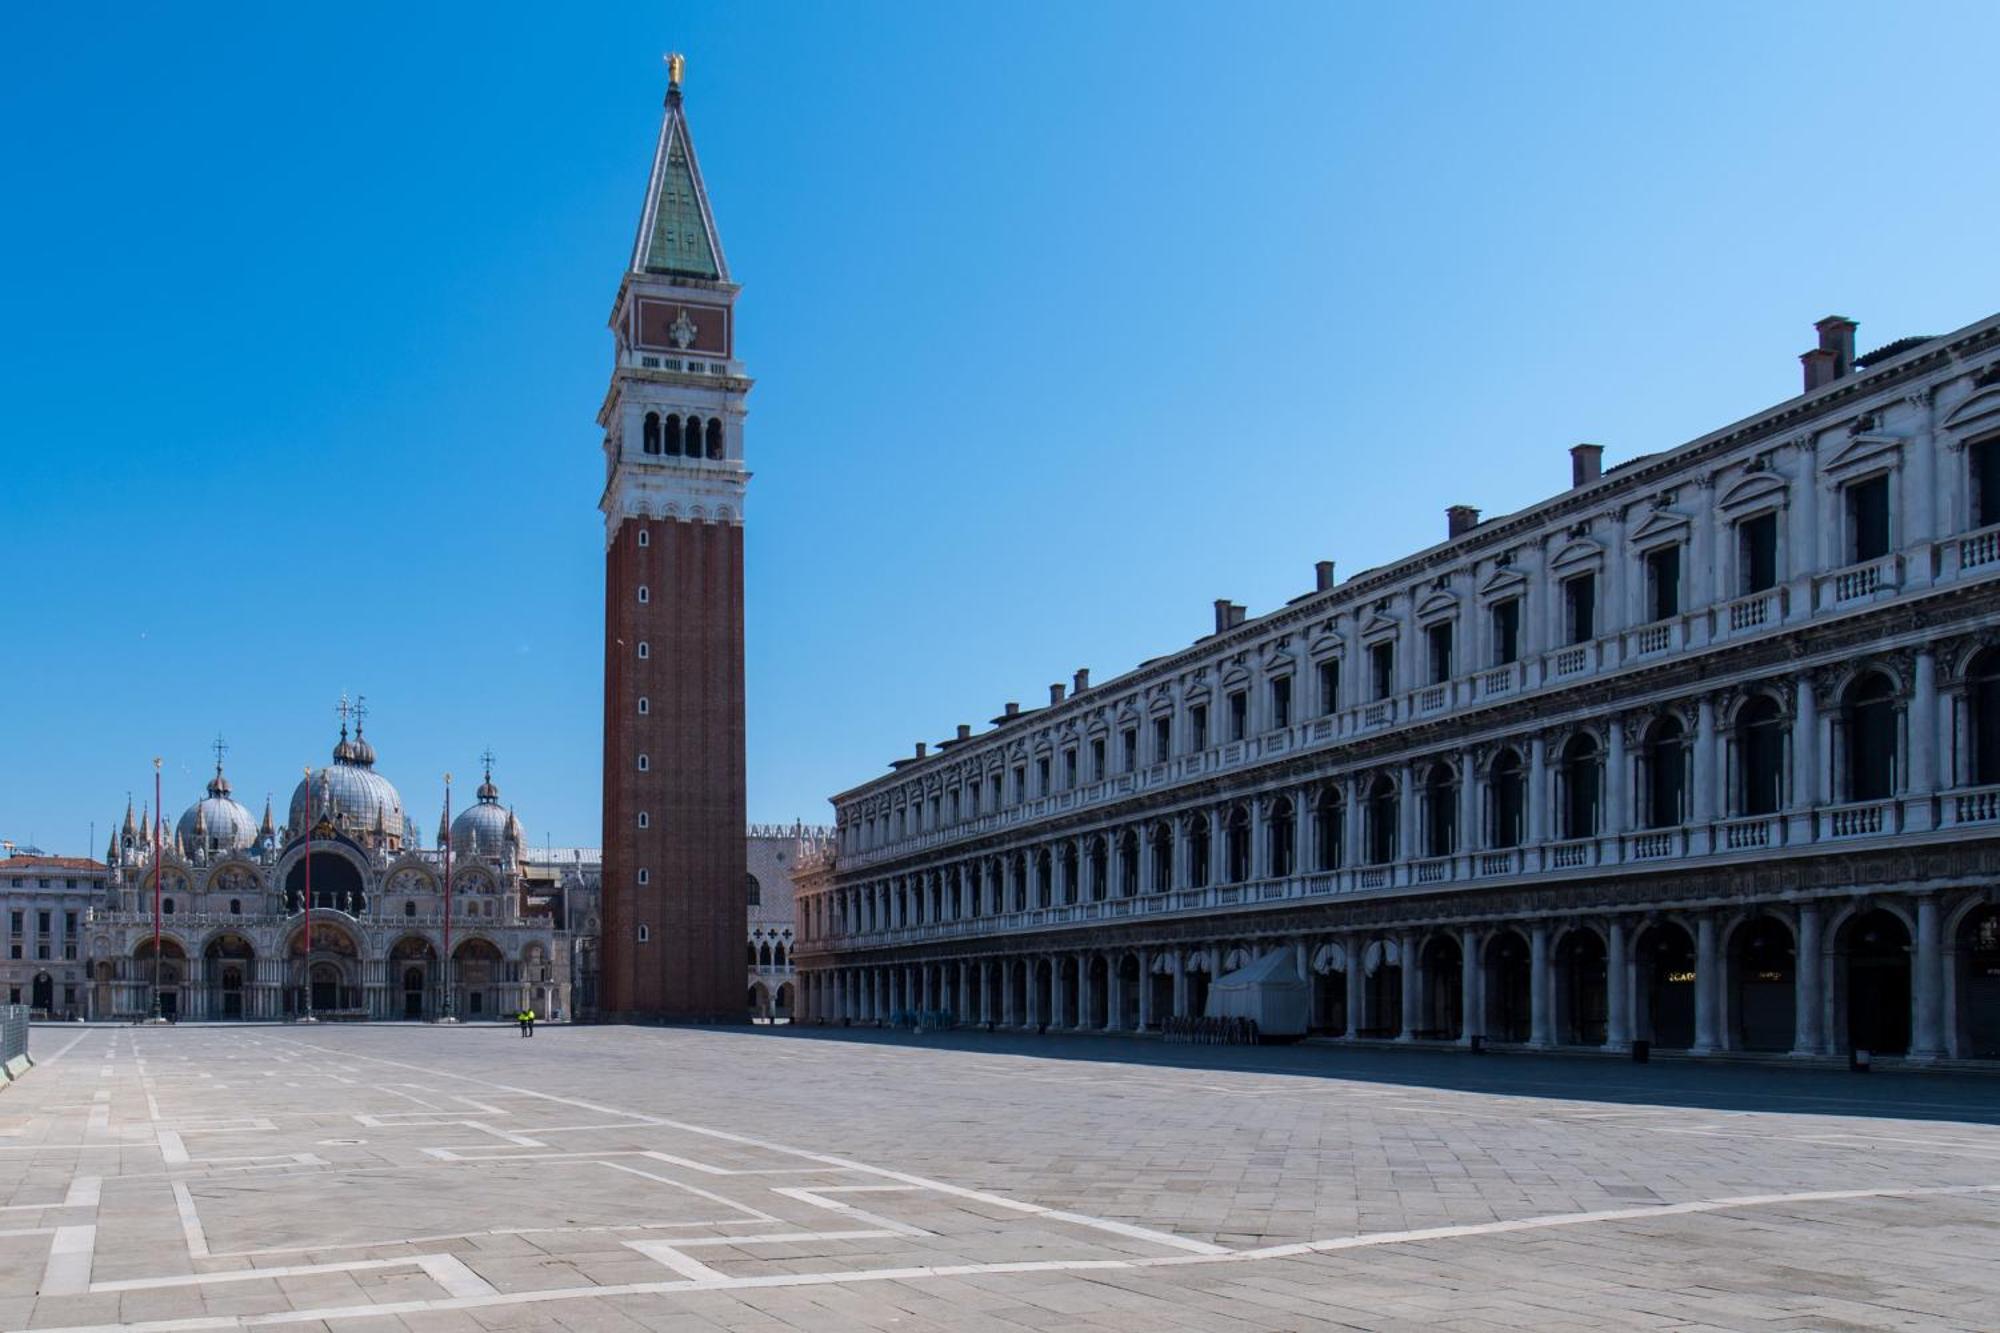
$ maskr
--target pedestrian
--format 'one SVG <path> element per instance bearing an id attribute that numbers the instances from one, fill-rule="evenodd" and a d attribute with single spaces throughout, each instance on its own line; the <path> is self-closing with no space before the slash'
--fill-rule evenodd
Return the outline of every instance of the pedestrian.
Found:
<path id="1" fill-rule="evenodd" d="M 524 1010 L 524 1035 L 531 1038 L 534 1034 L 534 1025 L 537 1017 L 531 1006 Z"/>
<path id="2" fill-rule="evenodd" d="M 526 1038 L 530 1033 L 530 1019 L 529 1012 L 524 1008 L 517 1011 L 516 1018 L 520 1037 Z"/>

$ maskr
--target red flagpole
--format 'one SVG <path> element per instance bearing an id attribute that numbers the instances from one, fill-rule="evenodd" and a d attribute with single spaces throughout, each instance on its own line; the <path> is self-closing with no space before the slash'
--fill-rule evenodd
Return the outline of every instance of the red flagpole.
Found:
<path id="1" fill-rule="evenodd" d="M 444 957 L 441 970 L 444 982 L 444 993 L 442 1005 L 442 1016 L 447 1019 L 453 1018 L 453 1004 L 451 966 L 451 930 L 452 914 L 450 813 L 451 775 L 447 772 L 444 776 L 445 785 L 443 827 L 444 835 L 443 846 L 444 900 L 443 929 Z"/>
<path id="2" fill-rule="evenodd" d="M 161 807 L 161 758 L 157 756 L 154 760 L 155 774 L 155 864 L 153 906 L 153 975 L 151 1017 L 162 1017 L 160 986 L 162 935 L 161 925 L 163 840 L 163 813 Z"/>
<path id="3" fill-rule="evenodd" d="M 312 891 L 311 886 L 311 844 L 314 819 L 311 766 L 305 766 L 305 792 L 304 901 L 303 979 L 301 1017 L 310 1018 L 312 1001 L 310 968 Z"/>

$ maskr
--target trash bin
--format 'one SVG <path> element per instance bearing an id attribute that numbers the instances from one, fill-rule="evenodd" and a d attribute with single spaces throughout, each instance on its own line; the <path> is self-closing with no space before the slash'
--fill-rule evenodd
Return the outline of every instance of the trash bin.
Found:
<path id="1" fill-rule="evenodd" d="M 1631 1057 L 1634 1063 L 1648 1063 L 1650 1059 L 1650 1040 L 1640 1039 L 1633 1041 L 1631 1048 Z"/>
<path id="2" fill-rule="evenodd" d="M 1855 1072 L 1870 1072 L 1872 1059 L 1872 1051 L 1857 1048 L 1850 1052 L 1850 1069 Z"/>

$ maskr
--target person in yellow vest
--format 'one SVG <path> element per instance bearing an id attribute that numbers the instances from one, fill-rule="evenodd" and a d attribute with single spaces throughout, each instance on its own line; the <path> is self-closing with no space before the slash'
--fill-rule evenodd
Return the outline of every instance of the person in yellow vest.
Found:
<path id="1" fill-rule="evenodd" d="M 517 1019 L 521 1037 L 532 1037 L 535 1014 L 532 1008 L 524 1008 L 517 1012 Z"/>

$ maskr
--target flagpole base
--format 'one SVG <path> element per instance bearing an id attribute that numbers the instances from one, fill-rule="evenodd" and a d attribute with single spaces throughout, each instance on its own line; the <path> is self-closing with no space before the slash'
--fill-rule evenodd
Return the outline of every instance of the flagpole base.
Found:
<path id="1" fill-rule="evenodd" d="M 140 1021 L 140 1025 L 149 1026 L 170 1026 L 172 1021 L 162 1016 L 152 1015 Z"/>
<path id="2" fill-rule="evenodd" d="M 449 1015 L 441 1015 L 430 1020 L 431 1023 L 438 1025 L 456 1025 L 460 1022 L 455 1016 Z"/>
<path id="3" fill-rule="evenodd" d="M 310 1014 L 306 1014 L 295 1017 L 291 1022 L 302 1025 L 314 1025 L 318 1024 L 320 1020 Z"/>

